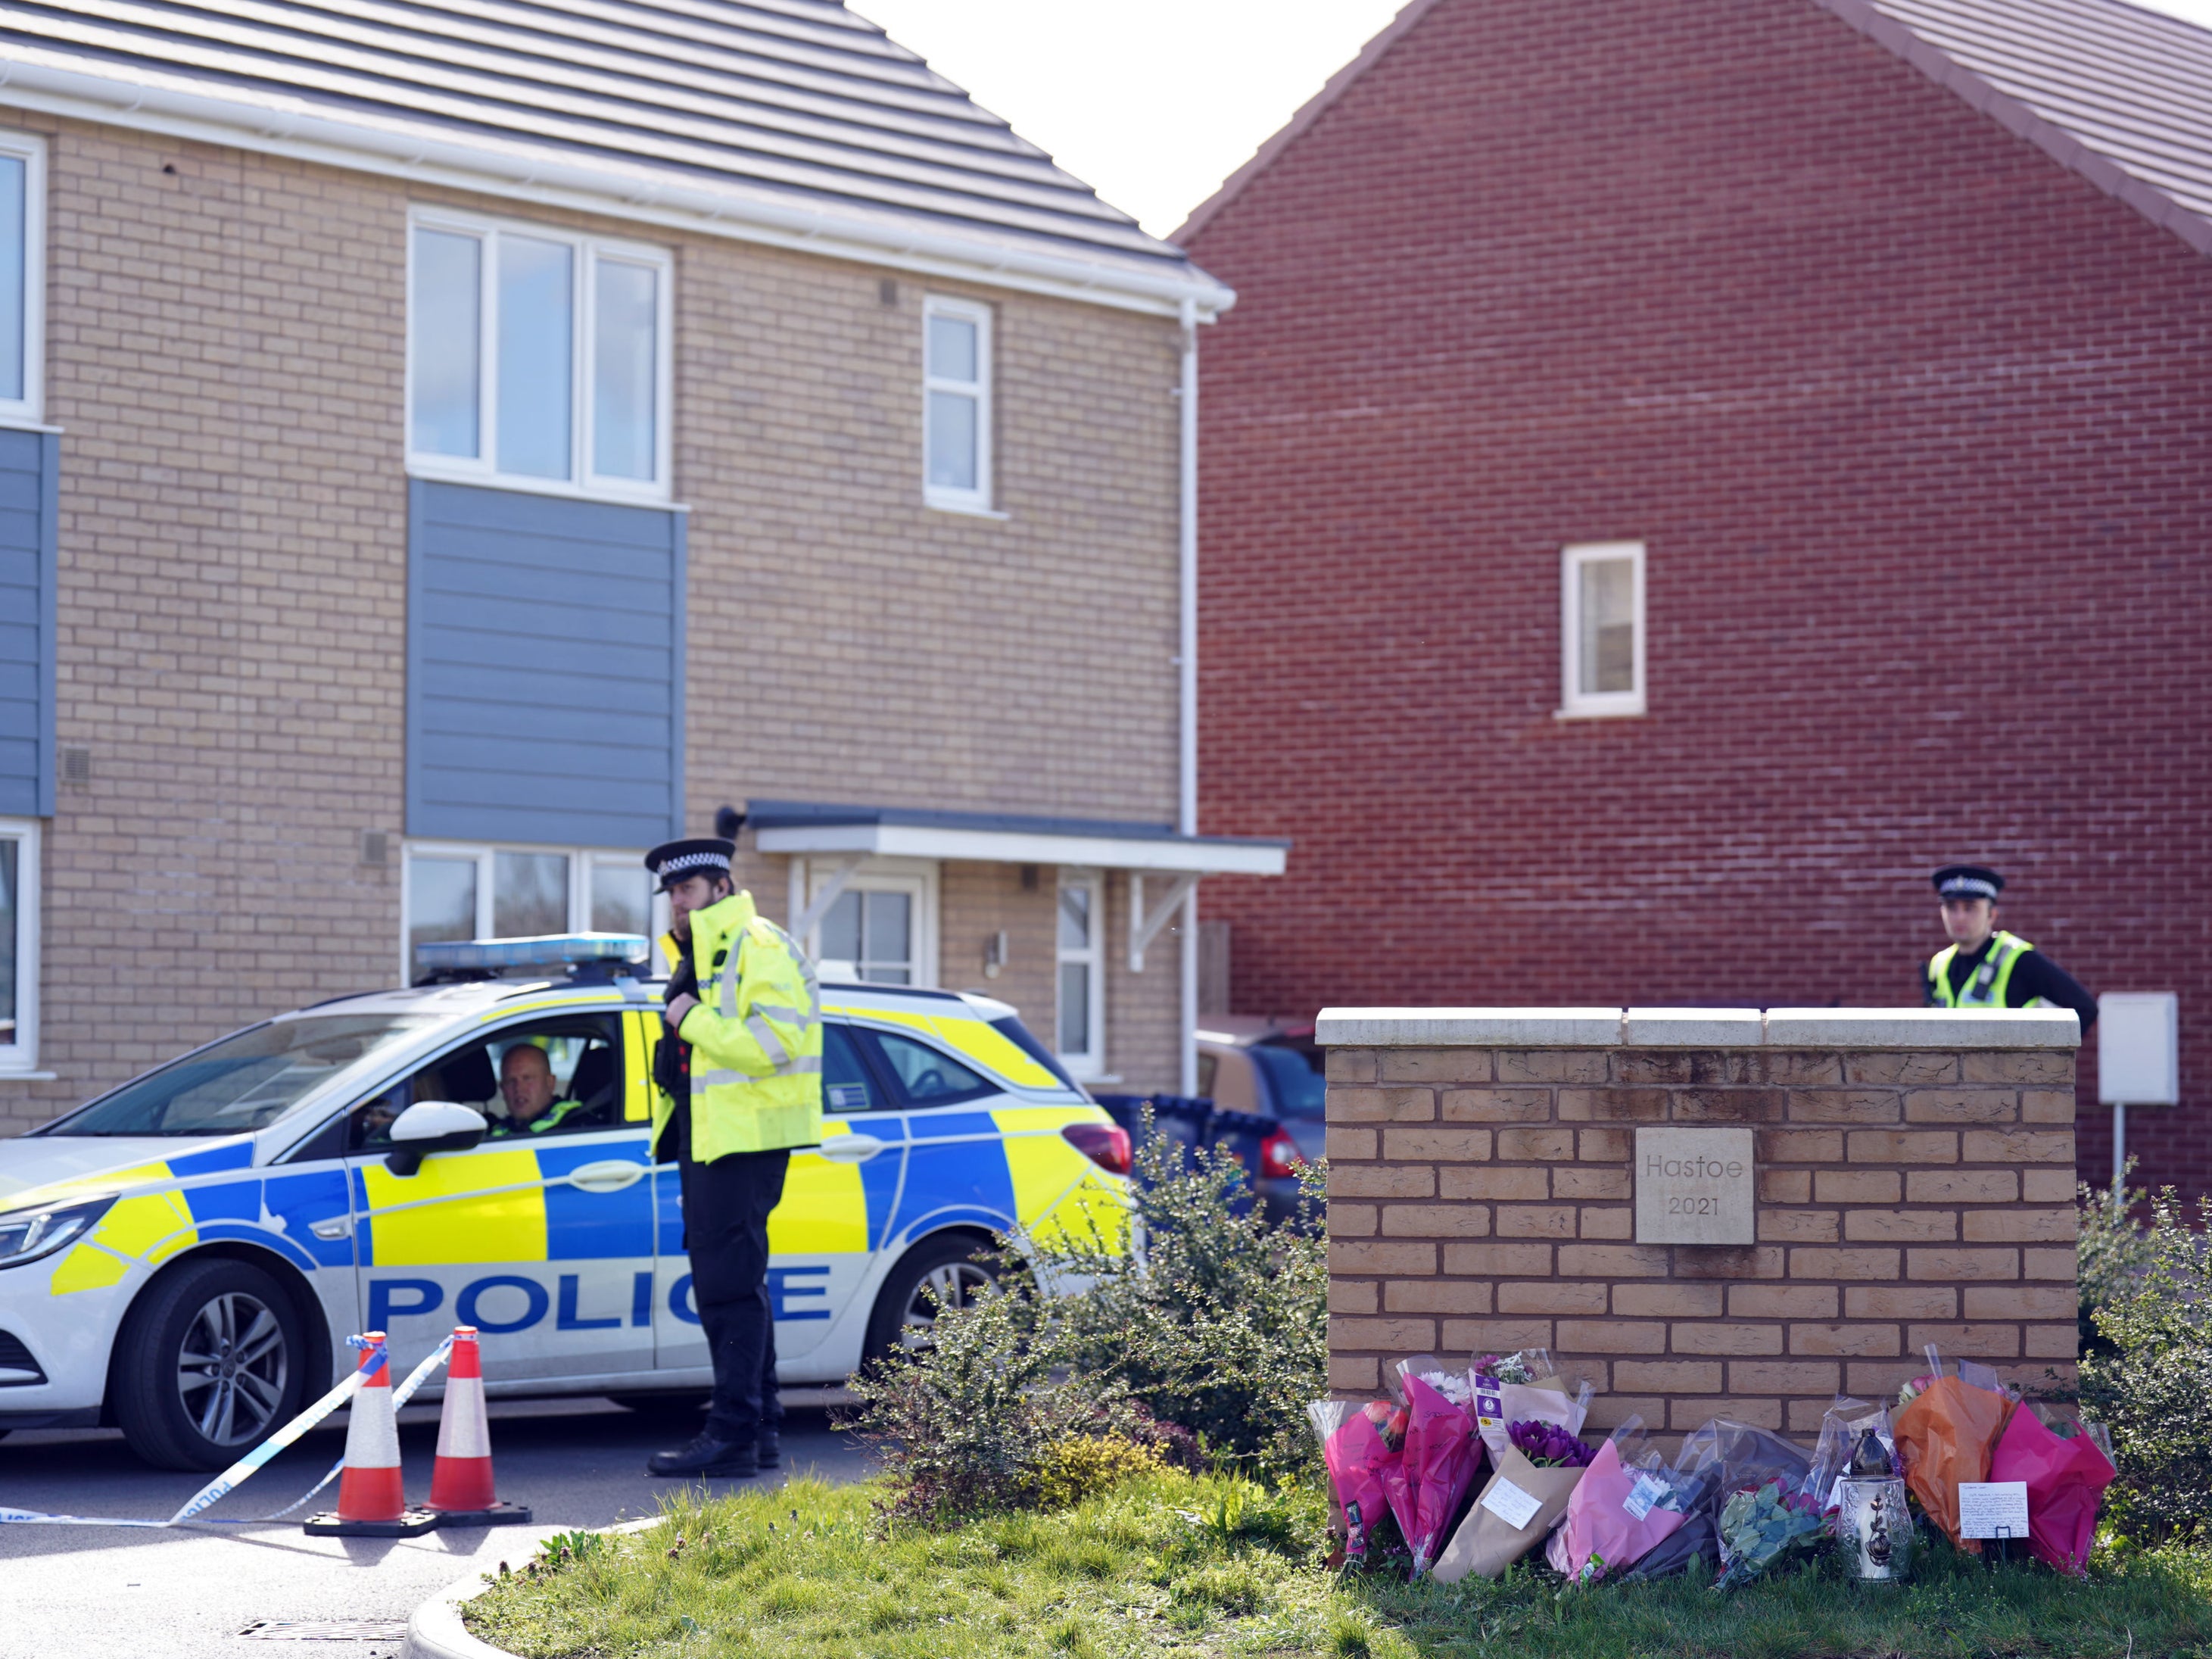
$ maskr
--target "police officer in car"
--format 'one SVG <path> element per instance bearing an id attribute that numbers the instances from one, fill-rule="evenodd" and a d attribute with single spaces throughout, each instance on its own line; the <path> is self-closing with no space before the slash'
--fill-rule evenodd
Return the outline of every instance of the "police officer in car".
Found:
<path id="1" fill-rule="evenodd" d="M 1923 998 L 1927 1006 L 1948 1008 L 2017 1007 L 2049 1005 L 2074 1008 L 2085 1034 L 2098 1017 L 2096 1001 L 2078 981 L 2026 940 L 1997 927 L 1997 897 L 2006 882 L 1996 871 L 1975 865 L 1950 865 L 1936 871 L 1932 879 L 1941 901 L 1941 918 L 1952 943 L 1925 963 L 1921 974 Z"/>
<path id="2" fill-rule="evenodd" d="M 814 969 L 790 934 L 757 913 L 750 894 L 732 888 L 733 841 L 718 837 L 675 841 L 653 849 L 645 860 L 669 901 L 673 925 L 659 943 L 671 969 L 663 1011 L 665 1032 L 656 1050 L 653 1138 L 656 1161 L 678 1163 L 692 1291 L 715 1374 L 709 1413 L 700 1435 L 683 1449 L 653 1454 L 647 1467 L 656 1476 L 746 1477 L 780 1462 L 773 1308 L 767 1281 L 769 1218 L 781 1196 L 791 1149 L 820 1143 L 823 1038 Z"/>

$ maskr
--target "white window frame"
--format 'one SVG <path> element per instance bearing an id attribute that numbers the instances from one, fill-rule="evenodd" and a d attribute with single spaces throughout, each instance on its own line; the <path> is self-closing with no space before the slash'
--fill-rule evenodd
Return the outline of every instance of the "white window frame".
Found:
<path id="1" fill-rule="evenodd" d="M 926 505 L 936 509 L 993 517 L 1005 516 L 994 511 L 994 319 L 992 307 L 984 303 L 932 294 L 926 297 L 923 311 L 922 475 Z M 929 404 L 932 394 L 941 391 L 974 398 L 977 406 L 976 488 L 958 489 L 931 483 Z M 977 330 L 977 380 L 972 382 L 939 379 L 929 372 L 928 338 L 930 321 L 940 315 L 973 323 Z"/>
<path id="2" fill-rule="evenodd" d="M 1065 867 L 1060 870 L 1055 890 L 1053 924 L 1054 951 L 1053 1036 L 1054 1052 L 1071 1075 L 1080 1080 L 1103 1080 L 1107 1073 L 1107 1036 L 1105 1026 L 1106 929 L 1106 881 L 1103 871 Z M 1092 1044 L 1088 1051 L 1073 1052 L 1059 1049 L 1060 966 L 1080 963 L 1090 967 L 1087 1024 Z M 1060 894 L 1071 887 L 1082 887 L 1090 890 L 1091 939 L 1086 948 L 1074 949 L 1060 944 Z"/>
<path id="3" fill-rule="evenodd" d="M 44 337 L 46 280 L 46 146 L 43 138 L 23 133 L 0 133 L 0 155 L 22 159 L 26 162 L 23 291 L 24 295 L 23 347 L 24 396 L 19 399 L 0 398 L 0 426 L 36 426 L 43 423 Z"/>
<path id="4" fill-rule="evenodd" d="M 409 897 L 409 865 L 416 856 L 475 862 L 477 872 L 474 937 L 491 938 L 495 909 L 494 880 L 496 854 L 556 854 L 568 859 L 568 932 L 590 932 L 592 873 L 600 865 L 634 867 L 642 865 L 643 851 L 514 842 L 480 843 L 410 839 L 403 843 L 400 866 L 401 911 L 399 941 L 403 983 L 411 983 L 416 972 L 409 945 L 412 922 Z M 649 932 L 656 939 L 668 930 L 669 913 L 665 897 L 655 890 L 652 897 Z"/>
<path id="5" fill-rule="evenodd" d="M 1571 544 L 1563 549 L 1561 625 L 1562 670 L 1560 718 L 1601 718 L 1644 715 L 1647 707 L 1646 548 L 1641 541 Z M 1581 690 L 1582 570 L 1586 564 L 1626 559 L 1632 562 L 1632 687 L 1626 692 L 1585 693 Z"/>
<path id="6" fill-rule="evenodd" d="M 40 961 L 41 825 L 36 819 L 0 818 L 0 839 L 18 844 L 18 909 L 15 942 L 17 975 L 15 1042 L 0 1046 L 0 1079 L 49 1078 L 39 1066 L 39 986 Z"/>
<path id="7" fill-rule="evenodd" d="M 527 222 L 510 221 L 429 208 L 415 208 L 409 213 L 406 257 L 407 325 L 403 417 L 409 474 L 439 481 L 485 484 L 523 492 L 633 502 L 666 502 L 672 496 L 672 350 L 675 310 L 673 255 L 667 248 L 594 236 Z M 498 386 L 497 240 L 509 234 L 568 246 L 576 261 L 572 322 L 571 477 L 564 481 L 497 470 Z M 424 229 L 476 237 L 481 244 L 479 301 L 478 455 L 474 459 L 414 451 L 415 237 Z M 649 481 L 603 477 L 592 471 L 596 361 L 593 336 L 598 262 L 602 258 L 652 266 L 657 272 L 659 301 L 655 343 L 654 477 Z"/>
<path id="8" fill-rule="evenodd" d="M 940 981 L 939 939 L 939 867 L 936 860 L 872 857 L 864 861 L 844 883 L 841 891 L 906 892 L 912 899 L 910 946 L 913 955 L 912 987 L 937 989 Z M 791 915 L 799 915 L 836 875 L 842 861 L 832 859 L 804 859 L 793 860 Z M 802 944 L 811 959 L 821 960 L 820 926 L 818 921 Z"/>

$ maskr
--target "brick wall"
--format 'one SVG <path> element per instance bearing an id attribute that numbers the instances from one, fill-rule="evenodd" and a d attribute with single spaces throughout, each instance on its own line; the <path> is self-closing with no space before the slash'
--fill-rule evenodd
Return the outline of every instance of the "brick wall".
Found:
<path id="1" fill-rule="evenodd" d="M 1923 1345 L 1990 1363 L 2008 1381 L 2039 1384 L 2071 1375 L 2075 1355 L 2073 1052 L 2057 1021 L 1951 1017 L 1956 1032 L 1775 1010 L 1746 1047 L 1665 1047 L 1665 1022 L 1647 1021 L 1607 1046 L 1528 1047 L 1531 1010 L 1507 1019 L 1464 1018 L 1393 1042 L 1392 1021 L 1352 1010 L 1327 1013 L 1331 1387 L 1345 1394 L 1370 1395 L 1394 1359 L 1428 1351 L 1460 1363 L 1471 1352 L 1542 1345 L 1597 1389 L 1592 1420 L 1608 1427 L 1636 1412 L 1651 1429 L 1679 1433 L 1718 1415 L 1806 1434 L 1838 1391 L 1882 1399 L 1924 1367 Z M 1638 1124 L 1755 1126 L 1759 1243 L 1743 1247 L 1636 1244 L 1632 1152 Z"/>
<path id="2" fill-rule="evenodd" d="M 0 110 L 0 120 L 51 137 L 48 413 L 62 436 L 59 742 L 91 750 L 91 783 L 62 791 L 46 841 L 41 1060 L 54 1081 L 0 1083 L 0 1132 L 30 1126 L 187 1046 L 285 1007 L 392 983 L 399 961 L 406 508 L 402 434 L 406 209 L 415 200 L 637 238 L 628 225 L 78 123 Z M 1171 821 L 1176 801 L 1176 326 L 1168 319 L 898 276 L 858 266 L 707 238 L 647 234 L 677 252 L 676 495 L 691 508 L 688 793 L 695 827 L 720 803 L 763 796 Z M 935 286 L 988 300 L 997 308 L 1000 520 L 928 511 L 920 499 L 921 301 Z M 1132 1071 L 1151 1086 L 1173 1084 L 1175 947 L 1164 939 L 1146 975 L 1113 988 Z M 981 983 L 966 963 L 986 915 L 946 908 L 947 983 Z M 772 915 L 785 912 L 784 860 L 749 857 L 745 876 Z M 359 868 L 359 831 L 392 833 L 392 866 Z"/>
<path id="3" fill-rule="evenodd" d="M 1202 820 L 1209 831 L 1297 838 L 1284 878 L 1208 882 L 1205 915 L 1233 921 L 1237 1008 L 1308 1018 L 1324 1003 L 1875 1005 L 1916 1000 L 1915 966 L 1943 944 L 1927 872 L 1954 858 L 1991 861 L 2014 877 L 2006 921 L 2096 989 L 2178 989 L 2184 1006 L 2183 1109 L 2131 1113 L 2129 1136 L 2152 1178 L 2212 1188 L 2212 263 L 1807 0 L 1442 0 L 1188 244 L 1240 301 L 1205 340 L 1201 481 Z M 1650 714 L 1638 720 L 1559 720 L 1561 546 L 1619 538 L 1648 544 Z M 2106 1113 L 2083 1111 L 2082 1171 L 2109 1169 Z M 1350 916 L 1364 948 L 1323 955 L 1310 945 Z"/>

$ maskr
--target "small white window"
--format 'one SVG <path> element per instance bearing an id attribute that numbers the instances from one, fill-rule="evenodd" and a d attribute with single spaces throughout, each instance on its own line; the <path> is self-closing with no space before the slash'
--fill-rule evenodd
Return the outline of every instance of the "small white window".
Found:
<path id="1" fill-rule="evenodd" d="M 1569 546 L 1564 550 L 1562 603 L 1563 678 L 1561 714 L 1571 717 L 1644 714 L 1646 709 L 1644 547 L 1640 543 L 1606 543 Z"/>
<path id="2" fill-rule="evenodd" d="M 1056 941 L 1057 972 L 1054 1050 L 1071 1073 L 1079 1078 L 1098 1078 L 1105 1070 L 1104 1011 L 1103 883 L 1097 873 L 1069 871 L 1061 873 L 1059 887 Z"/>
<path id="3" fill-rule="evenodd" d="M 11 134 L 0 137 L 0 418 L 36 423 L 42 416 L 45 193 L 45 149 L 40 139 Z"/>
<path id="4" fill-rule="evenodd" d="M 0 819 L 0 1076 L 37 1072 L 40 854 L 40 826 L 33 820 Z"/>
<path id="5" fill-rule="evenodd" d="M 855 976 L 861 981 L 928 987 L 937 983 L 935 866 L 927 861 L 885 861 L 850 876 L 817 923 L 807 947 L 829 977 Z M 811 902 L 836 876 L 836 867 L 824 861 L 815 861 L 807 871 L 806 892 Z"/>
<path id="6" fill-rule="evenodd" d="M 988 512 L 992 508 L 992 314 L 988 306 L 932 295 L 925 305 L 925 499 L 931 506 L 961 511 Z"/>
<path id="7" fill-rule="evenodd" d="M 665 251 L 424 210 L 413 219 L 409 274 L 408 438 L 410 470 L 421 475 L 564 493 L 663 499 L 668 491 L 671 259 Z"/>
<path id="8" fill-rule="evenodd" d="M 589 931 L 654 934 L 666 927 L 665 904 L 653 891 L 640 852 L 413 842 L 406 848 L 403 904 L 404 975 L 410 981 L 417 975 L 414 947 L 424 943 L 485 938 L 514 938 Z"/>

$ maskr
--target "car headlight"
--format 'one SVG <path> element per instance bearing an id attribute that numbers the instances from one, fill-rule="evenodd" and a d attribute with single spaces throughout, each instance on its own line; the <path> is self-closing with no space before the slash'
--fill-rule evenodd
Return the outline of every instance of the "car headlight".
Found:
<path id="1" fill-rule="evenodd" d="M 113 1194 L 69 1204 L 51 1206 L 0 1214 L 0 1269 L 23 1264 L 55 1253 L 89 1231 L 116 1200 Z"/>

